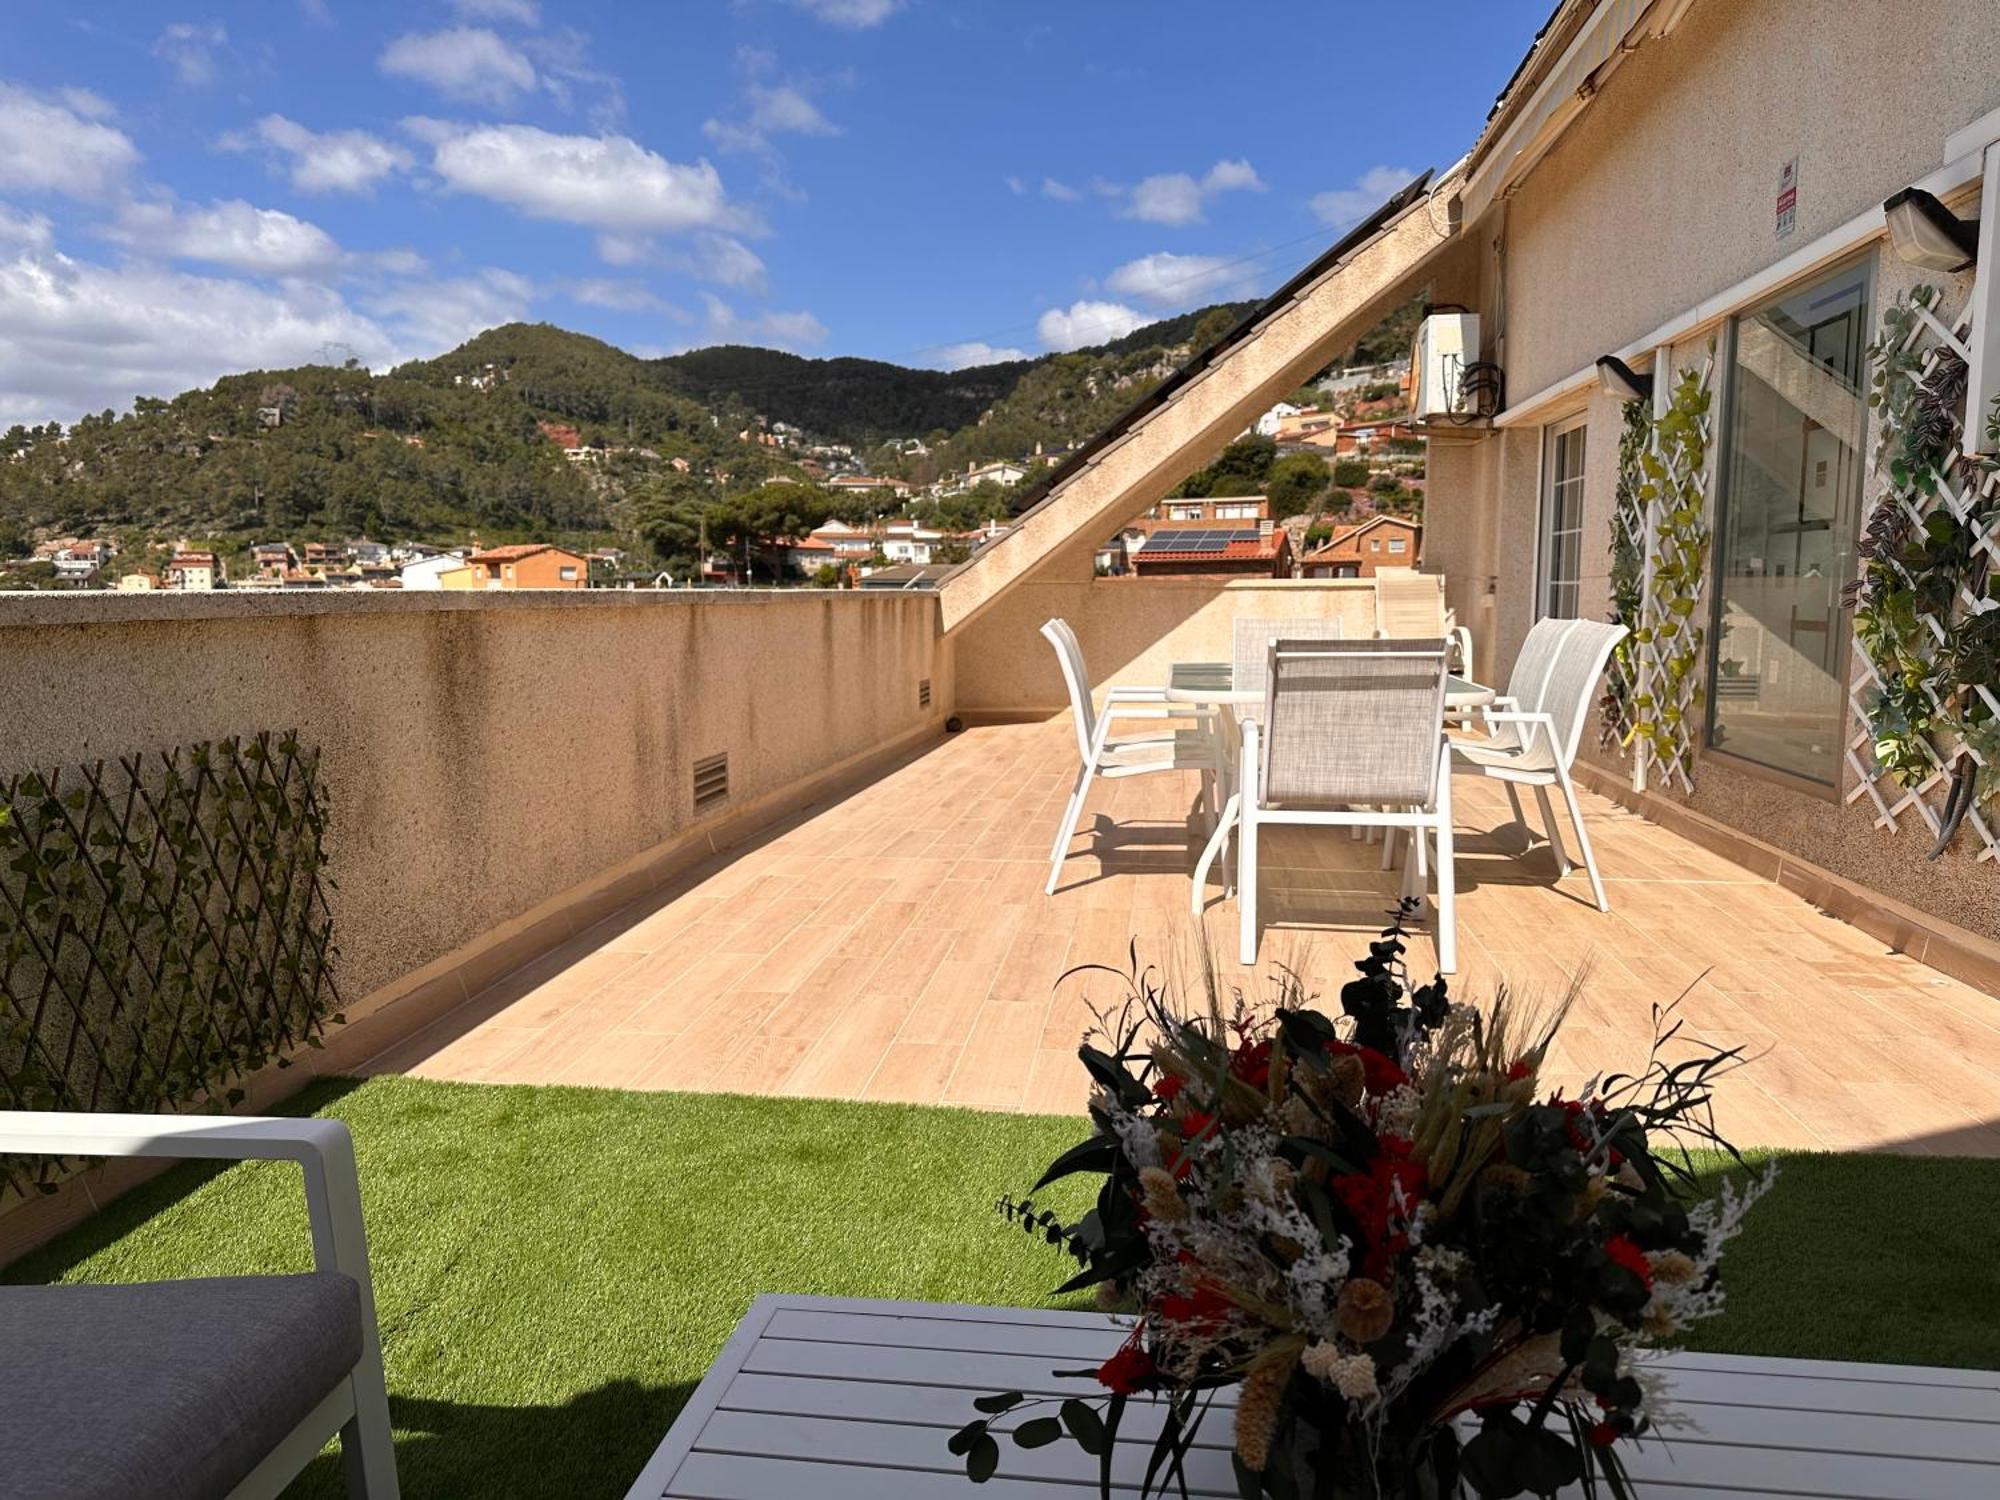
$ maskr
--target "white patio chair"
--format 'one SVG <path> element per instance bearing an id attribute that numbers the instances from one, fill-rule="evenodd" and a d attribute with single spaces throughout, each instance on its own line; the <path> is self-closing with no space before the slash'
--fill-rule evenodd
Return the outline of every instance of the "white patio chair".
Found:
<path id="1" fill-rule="evenodd" d="M 1233 691 L 1262 693 L 1267 688 L 1271 645 L 1275 640 L 1300 641 L 1338 640 L 1343 638 L 1343 622 L 1337 618 L 1305 617 L 1287 618 L 1238 617 L 1233 622 L 1233 647 L 1231 683 Z"/>
<path id="2" fill-rule="evenodd" d="M 0 1286 L 0 1490 L 11 1496 L 217 1496 L 232 1500 L 274 1500 L 337 1433 L 349 1500 L 398 1500 L 395 1460 L 352 1140 L 344 1124 L 329 1120 L 0 1111 L 0 1155 L 296 1160 L 302 1169 L 315 1267 L 309 1274 L 227 1277 L 126 1285 Z"/>
<path id="3" fill-rule="evenodd" d="M 1045 892 L 1053 895 L 1092 782 L 1158 772 L 1195 770 L 1202 773 L 1200 810 L 1210 814 L 1218 807 L 1222 758 L 1211 715 L 1183 705 L 1168 704 L 1163 687 L 1114 686 L 1107 690 L 1102 709 L 1095 707 L 1080 645 L 1072 629 L 1062 619 L 1050 619 L 1040 630 L 1055 650 L 1068 693 L 1081 763 L 1051 853 Z M 1196 726 L 1145 737 L 1110 739 L 1108 732 L 1113 719 L 1184 719 L 1194 717 Z"/>
<path id="4" fill-rule="evenodd" d="M 1440 970 L 1456 971 L 1454 867 L 1448 745 L 1442 730 L 1448 647 L 1442 639 L 1345 643 L 1278 642 L 1271 651 L 1263 728 L 1253 719 L 1243 723 L 1236 815 L 1241 962 L 1254 963 L 1257 947 L 1259 828 L 1273 824 L 1398 828 L 1436 836 L 1435 932 Z M 1411 860 L 1405 888 L 1417 879 L 1422 861 Z"/>
<path id="5" fill-rule="evenodd" d="M 1442 576 L 1400 567 L 1383 567 L 1375 572 L 1376 630 L 1377 638 L 1398 639 L 1446 638 L 1454 653 L 1453 669 L 1464 678 L 1476 679 L 1470 633 L 1445 605 Z"/>
<path id="6" fill-rule="evenodd" d="M 1543 620 L 1530 630 L 1510 678 L 1509 692 L 1483 711 L 1491 735 L 1486 741 L 1454 740 L 1452 748 L 1453 772 L 1489 776 L 1505 785 L 1516 820 L 1525 828 L 1517 787 L 1534 787 L 1560 878 L 1572 870 L 1549 798 L 1549 788 L 1560 786 L 1599 910 L 1610 910 L 1570 773 L 1590 706 L 1613 648 L 1627 632 L 1624 626 L 1585 620 Z"/>

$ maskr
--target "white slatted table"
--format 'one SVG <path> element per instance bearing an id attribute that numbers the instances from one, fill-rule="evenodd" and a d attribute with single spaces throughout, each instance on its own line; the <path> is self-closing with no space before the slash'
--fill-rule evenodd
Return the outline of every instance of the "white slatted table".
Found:
<path id="1" fill-rule="evenodd" d="M 1024 1451 L 1002 1437 L 1001 1473 L 982 1487 L 972 1486 L 945 1445 L 950 1433 L 973 1417 L 972 1397 L 1008 1388 L 1036 1394 L 1103 1394 L 1093 1380 L 1056 1380 L 1050 1372 L 1100 1364 L 1124 1339 L 1124 1329 L 1103 1315 L 834 1298 L 763 1296 L 755 1303 L 628 1494 L 627 1500 L 999 1500 L 1089 1500 L 1096 1487 L 1096 1462 L 1067 1442 Z M 1744 1500 L 1747 1496 L 1838 1497 L 1842 1500 L 1991 1500 L 2000 1495 L 2000 1373 L 1683 1353 L 1661 1360 L 1673 1405 L 1690 1426 L 1624 1449 L 1642 1500 Z M 1187 1469 L 1191 1495 L 1234 1498 L 1228 1411 L 1217 1409 L 1204 1425 Z M 1113 1474 L 1135 1495 L 1150 1450 L 1149 1405 L 1135 1400 L 1126 1415 Z"/>

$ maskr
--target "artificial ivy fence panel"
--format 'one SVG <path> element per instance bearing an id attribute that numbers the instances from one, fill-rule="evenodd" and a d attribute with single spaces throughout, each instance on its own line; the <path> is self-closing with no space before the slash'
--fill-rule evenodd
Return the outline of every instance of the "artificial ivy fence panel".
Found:
<path id="1" fill-rule="evenodd" d="M 1635 630 L 1641 625 L 1647 542 L 1647 512 L 1639 490 L 1644 476 L 1640 463 L 1652 440 L 1652 420 L 1644 404 L 1634 400 L 1623 405 L 1609 557 L 1610 605 L 1609 622 Z M 1600 704 L 1600 745 L 1628 754 L 1638 734 L 1638 717 L 1633 701 L 1638 691 L 1640 661 L 1637 646 L 1629 634 L 1614 647 Z"/>
<path id="2" fill-rule="evenodd" d="M 337 1010 L 325 851 L 326 814 L 316 748 L 301 746 L 293 733 L 266 732 L 107 761 L 0 776 L 0 1108 L 152 1112 L 240 1101 L 239 1080 L 318 1038 Z M 0 1201 L 51 1183 L 50 1166 L 0 1157 Z"/>
<path id="3" fill-rule="evenodd" d="M 1620 472 L 1612 540 L 1612 605 L 1615 621 L 1631 626 L 1631 633 L 1615 652 L 1604 702 L 1606 730 L 1633 751 L 1633 786 L 1643 792 L 1654 777 L 1691 793 L 1697 740 L 1704 714 L 1702 656 L 1707 634 L 1700 613 L 1711 540 L 1708 501 L 1712 385 L 1716 353 L 1711 345 L 1703 361 L 1676 374 L 1661 408 L 1652 415 L 1628 413 L 1620 448 Z"/>
<path id="4" fill-rule="evenodd" d="M 1993 460 L 1961 457 L 1969 313 L 1949 313 L 1940 289 L 1925 284 L 1900 297 L 1883 314 L 1883 334 L 1869 349 L 1872 371 L 1869 404 L 1879 412 L 1874 499 L 1863 521 L 1860 574 L 1848 592 L 1855 613 L 1846 761 L 1852 776 L 1847 802 L 1869 801 L 1877 828 L 1892 830 L 1914 817 L 1934 838 L 1933 857 L 1940 855 L 1962 828 L 1977 840 L 1979 861 L 2000 859 L 1990 813 L 2000 778 L 2000 606 L 1993 584 L 2000 571 L 2000 471 Z"/>

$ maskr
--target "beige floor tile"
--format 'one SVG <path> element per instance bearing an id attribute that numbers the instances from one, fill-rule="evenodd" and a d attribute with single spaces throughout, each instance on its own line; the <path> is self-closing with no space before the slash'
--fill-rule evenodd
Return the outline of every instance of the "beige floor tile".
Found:
<path id="1" fill-rule="evenodd" d="M 1212 882 L 1199 920 L 1187 915 L 1189 867 L 1206 830 L 1190 818 L 1192 776 L 1146 776 L 1095 787 L 1052 898 L 1042 893 L 1046 849 L 1075 765 L 1066 723 L 970 729 L 742 853 L 717 857 L 515 972 L 364 1068 L 440 1077 L 906 1099 L 1076 1113 L 1089 1088 L 1073 1050 L 1095 1011 L 1124 1001 L 1132 956 L 1190 1002 L 1201 994 L 1199 946 L 1211 947 L 1218 984 L 1260 1007 L 1275 1003 L 1287 967 L 1316 1003 L 1329 1008 L 1393 901 L 1400 876 L 1380 870 L 1381 845 L 1311 830 L 1274 830 L 1264 846 L 1265 919 L 1255 966 L 1236 964 L 1238 909 Z M 1746 1048 L 1754 1057 L 1718 1090 L 1717 1116 L 1742 1144 L 2000 1153 L 2000 1001 L 1929 970 L 1773 885 L 1592 795 L 1583 799 L 1614 910 L 1597 912 L 1580 869 L 1559 881 L 1546 843 L 1525 849 L 1497 788 L 1463 778 L 1456 785 L 1461 963 L 1452 994 L 1478 1002 L 1500 985 L 1553 997 L 1586 978 L 1549 1070 L 1578 1087 L 1589 1074 L 1642 1066 L 1656 1007 L 1675 1003 L 1687 1037 Z M 1420 981 L 1432 959 L 1428 934 L 1412 932 L 1409 962 Z"/>

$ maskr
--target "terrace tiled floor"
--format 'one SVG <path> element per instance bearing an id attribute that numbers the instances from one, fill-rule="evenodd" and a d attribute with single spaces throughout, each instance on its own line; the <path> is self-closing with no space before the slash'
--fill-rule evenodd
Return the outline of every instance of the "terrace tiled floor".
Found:
<path id="1" fill-rule="evenodd" d="M 1099 785 L 1056 896 L 1043 896 L 1044 854 L 1074 769 L 1067 722 L 973 729 L 935 746 L 849 796 L 812 811 L 543 957 L 367 1066 L 431 1078 L 862 1098 L 1079 1112 L 1087 1090 L 1073 1051 L 1093 1005 L 1118 999 L 1121 987 L 1103 973 L 1063 975 L 1088 962 L 1123 968 L 1135 940 L 1142 961 L 1186 972 L 1203 932 L 1187 914 L 1192 777 L 1161 775 Z M 1454 991 L 1480 998 L 1498 981 L 1549 995 L 1584 974 L 1583 993 L 1557 1045 L 1554 1071 L 1567 1080 L 1643 1065 L 1654 1007 L 1680 996 L 1689 1032 L 1759 1054 L 1720 1090 L 1718 1121 L 1739 1144 L 2000 1155 L 2000 1001 L 1899 955 L 1778 887 L 1586 792 L 1586 814 L 1614 909 L 1597 913 L 1580 869 L 1558 885 L 1546 845 L 1522 859 L 1497 786 L 1457 778 L 1461 965 Z M 1205 925 L 1226 979 L 1267 994 L 1271 967 L 1285 963 L 1330 997 L 1391 901 L 1394 878 L 1378 870 L 1379 847 L 1319 830 L 1266 832 L 1267 925 L 1256 971 L 1233 965 L 1236 906 L 1212 886 Z M 1410 966 L 1427 975 L 1431 951 L 1419 938 Z"/>

